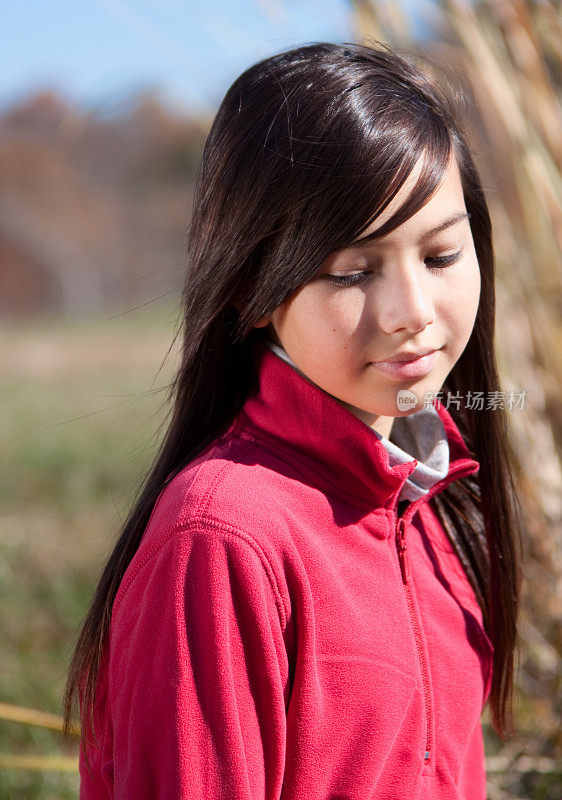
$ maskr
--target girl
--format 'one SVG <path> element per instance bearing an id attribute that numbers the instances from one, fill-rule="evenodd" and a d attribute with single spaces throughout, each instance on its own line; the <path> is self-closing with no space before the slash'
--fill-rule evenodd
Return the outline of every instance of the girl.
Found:
<path id="1" fill-rule="evenodd" d="M 494 351 L 494 274 L 490 219 L 478 175 L 452 105 L 415 63 L 382 47 L 319 43 L 281 53 L 249 67 L 227 91 L 208 136 L 197 181 L 184 296 L 183 359 L 173 387 L 173 414 L 161 450 L 99 583 L 71 665 L 66 701 L 67 721 L 76 695 L 82 713 L 81 798 L 181 798 L 245 800 L 484 799 L 485 777 L 480 711 L 488 700 L 495 729 L 503 736 L 509 728 L 519 582 L 519 529 L 504 415 L 486 400 L 499 386 Z"/>

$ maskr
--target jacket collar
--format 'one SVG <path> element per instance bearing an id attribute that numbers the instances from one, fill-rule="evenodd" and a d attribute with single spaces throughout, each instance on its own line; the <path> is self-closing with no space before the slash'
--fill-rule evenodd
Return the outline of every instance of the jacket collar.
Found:
<path id="1" fill-rule="evenodd" d="M 374 431 L 375 435 L 380 438 L 389 455 L 389 466 L 392 467 L 399 463 L 410 462 L 417 458 L 417 463 L 412 473 L 407 477 L 398 500 L 413 501 L 426 494 L 433 485 L 448 474 L 449 464 L 449 447 L 444 425 L 435 407 L 431 404 L 409 416 L 395 418 L 390 440 Z M 270 349 L 302 375 L 306 377 L 281 345 L 266 337 L 264 341 Z"/>
<path id="2" fill-rule="evenodd" d="M 402 488 L 418 463 L 416 459 L 391 466 L 388 452 L 379 435 L 340 404 L 331 396 L 278 356 L 262 341 L 256 340 L 254 362 L 257 379 L 255 390 L 250 393 L 238 418 L 238 425 L 269 441 L 293 463 L 297 462 L 306 473 L 310 484 L 330 489 L 361 507 L 395 509 Z M 427 494 L 410 504 L 406 515 L 411 516 L 419 505 L 457 479 L 477 471 L 480 465 L 474 460 L 450 414 L 441 403 L 436 403 L 436 409 L 444 425 L 449 447 L 449 465 L 447 475 L 432 486 Z"/>

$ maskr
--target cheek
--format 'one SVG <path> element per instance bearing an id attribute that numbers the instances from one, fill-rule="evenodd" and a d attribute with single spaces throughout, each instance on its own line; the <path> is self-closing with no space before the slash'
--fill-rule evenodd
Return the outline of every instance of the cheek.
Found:
<path id="1" fill-rule="evenodd" d="M 459 344 L 463 348 L 467 343 L 473 328 L 478 309 L 480 296 L 480 271 L 475 257 L 470 265 L 470 269 L 466 269 L 457 277 L 453 283 L 447 286 L 442 298 L 444 316 L 450 330 Z"/>
<path id="2" fill-rule="evenodd" d="M 472 269 L 466 280 L 464 288 L 464 306 L 467 310 L 465 320 L 467 326 L 472 330 L 478 309 L 480 298 L 481 282 L 479 265 L 474 255 Z"/>
<path id="3" fill-rule="evenodd" d="M 324 347 L 337 346 L 349 338 L 357 328 L 362 311 L 360 296 L 352 297 L 353 292 L 342 292 L 329 296 L 315 286 L 300 292 L 274 313 L 274 323 L 278 325 L 279 334 L 295 346 L 305 343 L 321 343 Z"/>

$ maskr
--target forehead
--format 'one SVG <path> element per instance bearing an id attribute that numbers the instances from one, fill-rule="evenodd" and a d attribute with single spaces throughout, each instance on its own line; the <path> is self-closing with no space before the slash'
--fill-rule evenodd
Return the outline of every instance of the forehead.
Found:
<path id="1" fill-rule="evenodd" d="M 425 205 L 393 231 L 373 242 L 387 242 L 399 237 L 408 231 L 421 235 L 455 213 L 466 211 L 460 175 L 456 159 L 452 156 L 441 182 L 431 197 L 426 201 Z M 363 232 L 356 242 L 360 242 L 362 238 L 370 235 L 383 226 L 399 209 L 415 189 L 423 166 L 423 158 L 420 158 L 397 194 L 385 209 Z"/>

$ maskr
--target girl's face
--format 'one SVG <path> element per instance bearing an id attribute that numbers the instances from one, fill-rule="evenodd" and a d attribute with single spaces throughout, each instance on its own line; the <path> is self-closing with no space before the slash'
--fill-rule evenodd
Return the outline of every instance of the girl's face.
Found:
<path id="1" fill-rule="evenodd" d="M 441 184 L 429 201 L 412 217 L 386 236 L 362 245 L 359 238 L 354 246 L 332 254 L 312 278 L 269 316 L 261 319 L 255 327 L 269 326 L 272 337 L 281 344 L 298 368 L 313 382 L 383 436 L 389 437 L 394 417 L 407 415 L 423 407 L 425 392 L 437 392 L 465 348 L 474 325 L 480 294 L 480 275 L 456 160 L 452 159 Z M 422 165 L 420 161 L 393 201 L 366 231 L 364 236 L 382 226 L 402 204 L 415 184 Z M 400 410 L 396 404 L 399 390 L 408 390 L 416 395 L 417 402 L 406 410 Z M 412 356 L 431 352 L 430 356 L 412 361 Z"/>

